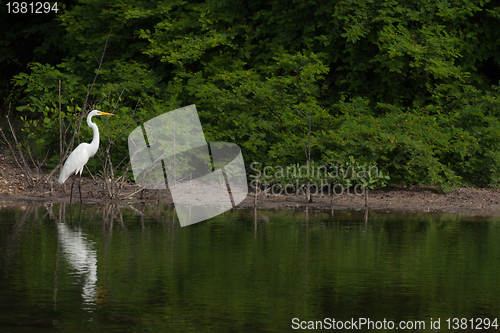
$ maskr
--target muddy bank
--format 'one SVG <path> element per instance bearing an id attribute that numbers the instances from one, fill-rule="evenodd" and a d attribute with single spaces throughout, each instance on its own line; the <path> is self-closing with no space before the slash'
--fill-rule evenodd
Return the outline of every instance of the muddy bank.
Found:
<path id="1" fill-rule="evenodd" d="M 464 215 L 479 215 L 500 216 L 500 190 L 484 188 L 459 188 L 451 193 L 439 193 L 436 187 L 426 187 L 418 186 L 406 187 L 399 187 L 375 190 L 369 193 L 369 209 L 401 211 L 430 212 L 449 212 Z M 4 204 L 14 204 L 24 202 L 69 202 L 70 190 L 72 178 L 63 186 L 56 184 L 51 191 L 44 181 L 36 180 L 37 186 L 27 186 L 26 177 L 10 157 L 0 154 L 0 201 Z M 126 182 L 121 185 L 114 198 L 111 198 L 102 180 L 82 176 L 82 198 L 85 203 L 117 202 L 136 202 L 174 204 L 168 191 L 148 190 L 141 191 L 139 187 L 133 183 Z M 309 204 L 303 195 L 258 195 L 257 200 L 257 207 L 263 209 L 282 209 L 306 206 L 319 209 L 331 209 L 332 201 L 330 196 L 318 194 L 313 197 L 313 202 Z M 365 209 L 365 201 L 363 196 L 356 195 L 351 192 L 335 197 L 333 204 L 333 209 Z M 237 206 L 241 207 L 254 207 L 254 194 L 250 192 L 245 200 Z M 80 202 L 76 181 L 73 196 L 73 202 Z M 43 175 L 37 175 L 35 170 L 32 174 L 33 178 L 43 179 Z"/>

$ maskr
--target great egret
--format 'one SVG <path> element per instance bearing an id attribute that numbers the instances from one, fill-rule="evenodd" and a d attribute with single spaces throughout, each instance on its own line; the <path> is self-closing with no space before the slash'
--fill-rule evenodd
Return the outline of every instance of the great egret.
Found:
<path id="1" fill-rule="evenodd" d="M 81 190 L 81 176 L 85 165 L 88 161 L 90 157 L 94 156 L 98 149 L 99 143 L 99 131 L 97 125 L 91 121 L 93 116 L 102 115 L 107 115 L 112 116 L 113 114 L 94 110 L 89 113 L 87 120 L 87 124 L 93 131 L 93 139 L 90 144 L 88 143 L 81 143 L 68 157 L 63 167 L 58 180 L 59 184 L 63 184 L 74 172 L 75 176 L 71 185 L 70 205 L 72 201 L 72 195 L 74 182 L 77 174 L 80 173 L 79 181 L 80 203 L 82 203 Z"/>

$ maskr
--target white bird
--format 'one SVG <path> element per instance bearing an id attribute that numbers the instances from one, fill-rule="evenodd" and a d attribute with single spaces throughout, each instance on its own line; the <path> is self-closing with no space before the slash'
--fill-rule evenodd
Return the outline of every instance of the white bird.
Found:
<path id="1" fill-rule="evenodd" d="M 85 164 L 88 162 L 89 158 L 95 155 L 99 146 L 99 131 L 97 125 L 91 121 L 93 116 L 102 115 L 115 115 L 113 114 L 94 110 L 89 113 L 87 120 L 87 124 L 93 131 L 93 139 L 90 144 L 88 143 L 81 143 L 68 157 L 63 167 L 58 180 L 59 184 L 63 184 L 74 172 L 75 176 L 71 188 L 70 203 L 71 205 L 74 181 L 78 173 L 80 173 L 79 183 L 80 203 L 82 203 L 80 182 L 81 184 L 81 177 Z"/>

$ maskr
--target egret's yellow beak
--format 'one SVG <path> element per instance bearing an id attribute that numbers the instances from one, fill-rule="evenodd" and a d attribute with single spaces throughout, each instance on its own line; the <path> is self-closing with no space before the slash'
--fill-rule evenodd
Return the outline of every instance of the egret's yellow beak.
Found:
<path id="1" fill-rule="evenodd" d="M 115 114 L 103 112 L 99 111 L 99 113 L 98 111 L 99 115 L 107 115 L 112 116 Z"/>

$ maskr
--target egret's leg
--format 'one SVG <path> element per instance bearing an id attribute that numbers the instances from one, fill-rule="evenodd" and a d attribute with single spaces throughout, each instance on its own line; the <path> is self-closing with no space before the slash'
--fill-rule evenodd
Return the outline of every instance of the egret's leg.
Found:
<path id="1" fill-rule="evenodd" d="M 80 174 L 79 181 L 79 185 L 78 183 L 79 188 L 80 200 L 80 204 L 82 204 L 81 188 L 81 179 L 82 171 Z"/>
<path id="2" fill-rule="evenodd" d="M 74 175 L 71 187 L 70 202 L 70 206 L 72 203 L 72 195 L 74 182 L 76 178 L 76 174 L 74 174 Z"/>

